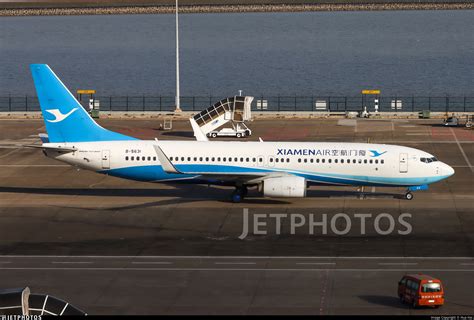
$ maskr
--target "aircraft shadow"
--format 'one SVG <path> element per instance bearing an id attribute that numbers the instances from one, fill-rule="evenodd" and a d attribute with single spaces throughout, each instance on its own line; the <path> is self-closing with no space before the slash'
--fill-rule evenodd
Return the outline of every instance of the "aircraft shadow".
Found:
<path id="1" fill-rule="evenodd" d="M 161 135 L 166 136 L 181 137 L 194 138 L 194 135 L 192 131 L 165 131 L 161 133 Z"/>
<path id="2" fill-rule="evenodd" d="M 360 295 L 359 298 L 369 303 L 383 306 L 395 308 L 400 309 L 409 309 L 408 305 L 403 304 L 399 301 L 398 297 L 393 296 L 375 295 Z"/>
<path id="3" fill-rule="evenodd" d="M 404 196 L 399 194 L 394 193 L 382 192 L 362 192 L 342 190 L 341 191 L 335 190 L 307 190 L 307 197 L 312 198 L 333 198 L 331 197 L 340 198 L 345 198 L 343 197 L 352 198 L 357 198 L 361 197 L 366 198 L 393 198 L 400 199 Z"/>

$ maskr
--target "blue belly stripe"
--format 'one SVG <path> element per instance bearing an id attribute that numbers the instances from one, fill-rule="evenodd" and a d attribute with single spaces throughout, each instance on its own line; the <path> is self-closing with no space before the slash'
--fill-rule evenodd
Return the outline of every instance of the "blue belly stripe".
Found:
<path id="1" fill-rule="evenodd" d="M 319 173 L 313 172 L 284 170 L 276 168 L 269 169 L 259 168 L 250 168 L 226 165 L 209 165 L 182 164 L 176 165 L 177 169 L 187 172 L 237 173 L 241 174 L 250 173 L 284 172 L 298 176 L 303 177 L 313 184 L 351 185 L 364 186 L 412 186 L 430 184 L 447 178 L 449 176 L 441 176 L 410 178 L 396 177 L 382 177 Z M 168 181 L 173 182 L 195 180 L 196 183 L 203 183 L 208 182 L 212 184 L 216 183 L 216 179 L 204 180 L 199 176 L 194 174 L 167 174 L 160 165 L 147 165 L 145 166 L 134 166 L 98 171 L 101 173 L 122 178 L 140 181 L 153 182 L 161 182 Z"/>

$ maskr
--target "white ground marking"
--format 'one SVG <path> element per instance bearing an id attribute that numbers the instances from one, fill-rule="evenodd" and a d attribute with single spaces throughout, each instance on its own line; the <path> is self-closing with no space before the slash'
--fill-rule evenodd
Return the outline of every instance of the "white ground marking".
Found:
<path id="1" fill-rule="evenodd" d="M 21 165 L 7 164 L 5 165 L 0 165 L 0 167 L 73 167 L 70 165 L 37 165 Z"/>
<path id="2" fill-rule="evenodd" d="M 453 129 L 454 128 L 450 128 L 451 132 L 455 139 L 455 141 L 457 144 L 466 162 L 470 168 L 472 173 L 473 171 L 474 173 L 474 169 L 471 164 L 462 147 L 462 146 L 459 141 Z"/>

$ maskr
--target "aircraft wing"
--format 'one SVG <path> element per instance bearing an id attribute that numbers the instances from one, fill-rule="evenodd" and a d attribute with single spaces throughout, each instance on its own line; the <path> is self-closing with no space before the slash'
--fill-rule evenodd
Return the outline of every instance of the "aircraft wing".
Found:
<path id="1" fill-rule="evenodd" d="M 164 171 L 171 174 L 181 174 L 198 175 L 206 179 L 212 180 L 227 181 L 239 181 L 247 183 L 258 183 L 268 178 L 273 177 L 288 176 L 288 173 L 268 172 L 243 172 L 239 173 L 235 172 L 208 172 L 184 171 L 180 170 L 173 165 L 167 156 L 163 151 L 158 145 L 154 145 L 155 151 Z"/>

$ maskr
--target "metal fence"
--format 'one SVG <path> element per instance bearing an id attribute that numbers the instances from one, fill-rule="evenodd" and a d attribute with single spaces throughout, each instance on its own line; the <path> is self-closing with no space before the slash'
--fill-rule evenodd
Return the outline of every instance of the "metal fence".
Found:
<path id="1" fill-rule="evenodd" d="M 366 106 L 368 111 L 374 111 L 375 104 L 378 104 L 378 110 L 382 112 L 415 112 L 425 110 L 436 112 L 474 112 L 474 96 L 454 97 L 450 96 L 440 97 L 400 96 L 377 96 L 362 95 L 358 96 L 256 96 L 252 103 L 252 111 L 277 112 L 283 111 L 296 112 L 314 111 L 331 112 L 362 111 Z M 171 96 L 94 96 L 95 101 L 99 101 L 100 110 L 108 112 L 138 112 L 157 111 L 172 112 L 175 107 L 175 99 Z M 37 97 L 31 96 L 0 96 L 0 112 L 27 112 L 40 110 Z M 192 97 L 181 97 L 181 107 L 183 111 L 201 111 L 224 97 L 204 96 L 194 96 Z M 87 108 L 89 101 L 89 96 L 83 95 L 80 100 L 83 106 Z"/>

